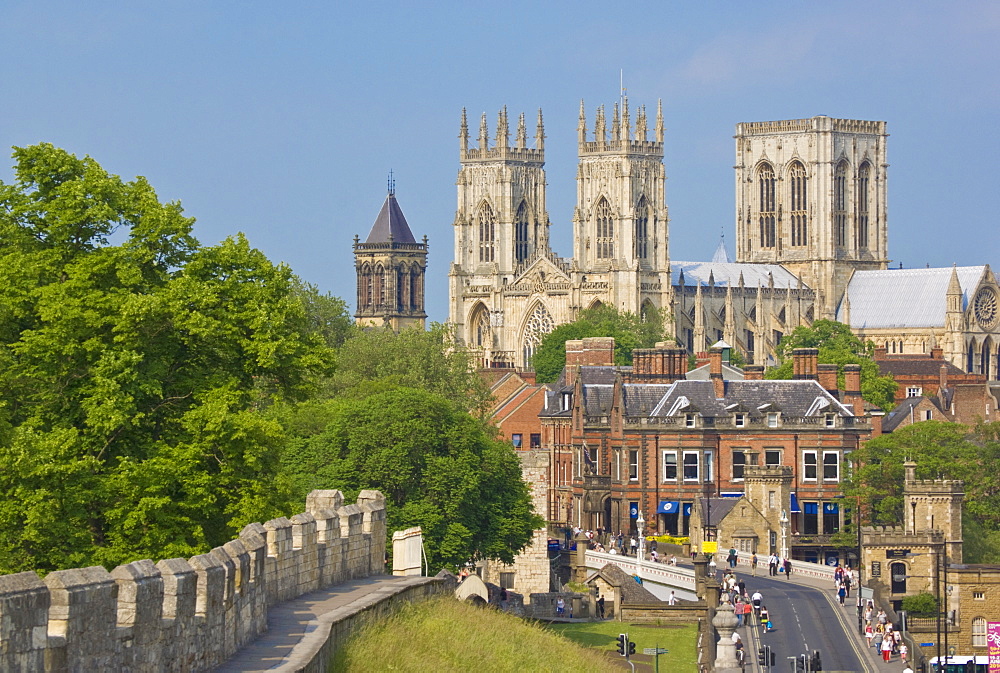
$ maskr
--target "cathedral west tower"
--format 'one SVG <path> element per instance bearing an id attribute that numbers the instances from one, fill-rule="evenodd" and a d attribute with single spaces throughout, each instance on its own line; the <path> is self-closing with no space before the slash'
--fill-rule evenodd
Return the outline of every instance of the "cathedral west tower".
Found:
<path id="1" fill-rule="evenodd" d="M 888 263 L 887 243 L 886 122 L 841 119 L 819 116 L 808 119 L 745 123 L 736 126 L 736 188 L 737 262 L 780 263 L 816 291 L 817 318 L 834 318 L 853 271 L 885 269 Z"/>

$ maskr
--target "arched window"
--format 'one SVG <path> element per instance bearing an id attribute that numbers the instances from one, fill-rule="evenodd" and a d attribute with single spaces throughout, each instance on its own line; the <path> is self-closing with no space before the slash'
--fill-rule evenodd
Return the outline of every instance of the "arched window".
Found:
<path id="1" fill-rule="evenodd" d="M 987 647 L 987 620 L 983 617 L 974 617 L 971 624 L 972 644 L 973 647 Z"/>
<path id="2" fill-rule="evenodd" d="M 975 345 L 974 341 L 969 343 L 967 353 L 967 362 L 966 371 L 969 373 L 976 373 L 974 370 Z"/>
<path id="3" fill-rule="evenodd" d="M 479 348 L 490 348 L 492 344 L 492 334 L 490 320 L 490 314 L 482 304 L 479 304 L 474 312 L 471 322 L 473 327 L 472 332 L 472 346 Z"/>
<path id="4" fill-rule="evenodd" d="M 523 201 L 518 208 L 515 218 L 515 261 L 519 263 L 524 261 L 529 257 L 530 251 L 529 227 L 526 204 Z"/>
<path id="5" fill-rule="evenodd" d="M 396 301 L 394 309 L 396 311 L 406 310 L 409 292 L 408 291 L 407 284 L 409 280 L 409 275 L 404 265 L 396 270 Z"/>
<path id="6" fill-rule="evenodd" d="M 776 205 L 775 200 L 775 176 L 773 168 L 768 164 L 763 164 L 758 170 L 759 200 L 760 248 L 770 248 L 775 246 Z"/>
<path id="7" fill-rule="evenodd" d="M 614 223 L 611 208 L 606 198 L 602 198 L 597 205 L 596 210 L 596 229 L 597 259 L 611 259 L 614 255 Z"/>
<path id="8" fill-rule="evenodd" d="M 981 351 L 981 356 L 980 367 L 981 373 L 987 375 L 988 379 L 991 372 L 991 361 L 992 341 L 988 336 L 983 344 Z"/>
<path id="9" fill-rule="evenodd" d="M 635 256 L 639 259 L 646 259 L 648 255 L 648 232 L 649 210 L 647 202 L 644 196 L 641 196 L 637 205 L 635 213 Z"/>
<path id="10" fill-rule="evenodd" d="M 373 304 L 375 309 L 383 309 L 386 299 L 386 276 L 384 268 L 380 264 L 375 267 L 374 274 L 374 281 Z"/>
<path id="11" fill-rule="evenodd" d="M 866 161 L 858 170 L 857 191 L 856 241 L 859 248 L 869 248 L 870 194 L 870 176 L 871 170 L 870 165 Z"/>
<path id="12" fill-rule="evenodd" d="M 544 336 L 554 329 L 554 321 L 544 305 L 538 303 L 532 312 L 525 326 L 523 340 L 523 354 L 525 366 L 531 366 L 534 353 Z"/>
<path id="13" fill-rule="evenodd" d="M 847 210 L 847 161 L 842 161 L 835 167 L 833 198 L 833 228 L 834 242 L 836 246 L 846 246 Z"/>
<path id="14" fill-rule="evenodd" d="M 419 295 L 420 271 L 419 267 L 415 266 L 410 269 L 410 275 L 409 288 L 410 292 L 409 301 L 409 308 L 412 310 L 419 311 L 423 309 L 420 304 Z"/>
<path id="15" fill-rule="evenodd" d="M 807 177 L 805 168 L 800 162 L 796 162 L 791 165 L 790 173 L 791 195 L 791 246 L 807 246 L 807 208 L 808 204 L 807 193 Z"/>
<path id="16" fill-rule="evenodd" d="M 481 208 L 479 214 L 479 262 L 493 262 L 495 258 L 495 227 L 496 219 L 491 207 L 485 202 Z"/>
<path id="17" fill-rule="evenodd" d="M 359 294 L 358 301 L 359 309 L 370 309 L 372 300 L 372 271 L 370 265 L 366 263 L 362 265 L 359 277 L 359 285 L 358 290 Z"/>

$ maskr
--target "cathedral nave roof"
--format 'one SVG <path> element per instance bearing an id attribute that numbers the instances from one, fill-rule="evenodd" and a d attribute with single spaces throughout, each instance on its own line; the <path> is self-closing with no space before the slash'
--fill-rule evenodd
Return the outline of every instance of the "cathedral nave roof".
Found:
<path id="1" fill-rule="evenodd" d="M 745 287 L 769 287 L 772 277 L 775 289 L 798 288 L 800 284 L 799 278 L 778 264 L 671 261 L 671 281 L 674 286 L 679 285 L 680 273 L 683 272 L 685 285 L 709 286 L 709 276 L 713 277 L 716 286 L 739 285 L 741 273 Z"/>

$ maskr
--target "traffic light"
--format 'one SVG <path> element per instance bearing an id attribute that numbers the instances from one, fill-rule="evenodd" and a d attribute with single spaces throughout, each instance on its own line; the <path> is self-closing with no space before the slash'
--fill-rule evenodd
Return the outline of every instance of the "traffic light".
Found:
<path id="1" fill-rule="evenodd" d="M 804 672 L 808 671 L 807 664 L 807 655 L 801 653 L 796 659 L 796 672 Z"/>
<path id="2" fill-rule="evenodd" d="M 765 646 L 765 649 L 768 656 L 768 661 L 769 665 L 773 668 L 776 664 L 776 656 L 774 652 L 770 646 Z"/>
<path id="3" fill-rule="evenodd" d="M 758 649 L 758 665 L 762 667 L 767 666 L 767 655 L 763 646 Z"/>
<path id="4" fill-rule="evenodd" d="M 628 656 L 634 655 L 636 652 L 636 646 L 634 642 L 630 641 L 628 643 Z"/>
<path id="5" fill-rule="evenodd" d="M 811 672 L 818 672 L 822 671 L 822 666 L 821 662 L 820 653 L 818 650 L 814 650 L 811 661 Z"/>
<path id="6" fill-rule="evenodd" d="M 627 634 L 621 633 L 618 637 L 618 642 L 617 649 L 620 656 L 627 656 L 628 648 L 629 643 Z"/>

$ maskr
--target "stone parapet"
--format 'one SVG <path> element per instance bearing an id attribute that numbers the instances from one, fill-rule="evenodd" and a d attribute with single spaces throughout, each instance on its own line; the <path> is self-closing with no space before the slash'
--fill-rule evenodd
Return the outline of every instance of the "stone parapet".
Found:
<path id="1" fill-rule="evenodd" d="M 313 491 L 307 501 L 308 512 L 245 527 L 238 538 L 192 559 L 140 560 L 108 571 L 100 566 L 54 571 L 41 580 L 34 571 L 0 577 L 0 670 L 60 673 L 64 671 L 201 671 L 214 669 L 266 630 L 268 607 L 320 588 L 382 572 L 386 539 L 384 498 L 376 491 L 363 491 L 357 504 L 344 506 L 340 491 Z"/>

